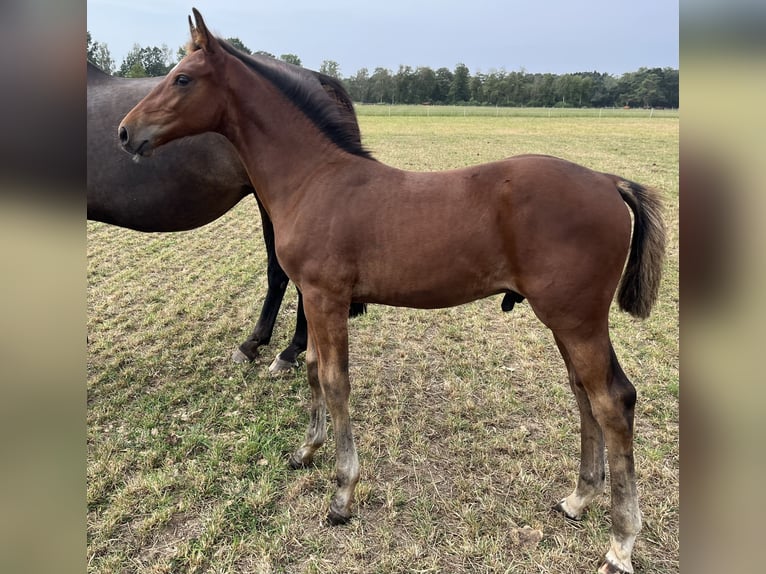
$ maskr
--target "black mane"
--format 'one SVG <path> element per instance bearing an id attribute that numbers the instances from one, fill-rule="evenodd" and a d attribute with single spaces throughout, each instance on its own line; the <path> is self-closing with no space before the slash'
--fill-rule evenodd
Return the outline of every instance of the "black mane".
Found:
<path id="1" fill-rule="evenodd" d="M 340 148 L 349 153 L 369 159 L 373 159 L 369 151 L 363 147 L 352 101 L 346 90 L 339 81 L 329 76 L 262 55 L 246 55 L 227 42 L 219 38 L 218 41 L 224 50 L 267 79 L 289 100 L 315 124 L 319 130 Z"/>

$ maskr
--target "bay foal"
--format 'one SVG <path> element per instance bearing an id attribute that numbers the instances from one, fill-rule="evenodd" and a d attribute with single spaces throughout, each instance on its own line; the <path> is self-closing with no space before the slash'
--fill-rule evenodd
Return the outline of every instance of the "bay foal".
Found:
<path id="1" fill-rule="evenodd" d="M 551 330 L 566 365 L 581 417 L 581 464 L 576 489 L 556 506 L 569 517 L 578 518 L 605 484 L 605 445 L 611 472 L 611 544 L 599 572 L 633 572 L 631 552 L 641 525 L 633 458 L 633 422 L 636 391 L 619 365 L 609 338 L 608 312 L 617 287 L 620 308 L 638 317 L 647 317 L 657 297 L 665 243 L 659 193 L 632 182 L 552 157 L 529 155 L 452 171 L 425 173 L 402 171 L 378 162 L 351 137 L 347 120 L 319 96 L 306 71 L 258 56 L 246 57 L 210 34 L 196 9 L 196 25 L 189 19 L 194 50 L 122 120 L 118 136 L 126 152 L 149 156 L 156 147 L 183 136 L 214 130 L 228 138 L 237 150 L 274 226 L 276 252 L 286 273 L 302 291 L 309 332 L 307 368 L 312 397 L 306 440 L 291 457 L 293 467 L 308 465 L 326 437 L 326 409 L 330 414 L 335 433 L 338 488 L 330 506 L 328 519 L 334 524 L 348 521 L 360 469 L 349 417 L 348 310 L 351 301 L 424 308 L 454 306 L 499 293 L 506 293 L 505 307 L 524 296 L 538 318 Z"/>

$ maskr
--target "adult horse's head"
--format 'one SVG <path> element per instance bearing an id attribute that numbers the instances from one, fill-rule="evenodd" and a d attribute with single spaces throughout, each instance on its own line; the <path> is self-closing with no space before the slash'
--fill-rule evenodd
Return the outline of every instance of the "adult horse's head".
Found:
<path id="1" fill-rule="evenodd" d="M 155 148 L 180 137 L 212 131 L 219 125 L 223 114 L 223 105 L 215 98 L 209 97 L 209 88 L 215 83 L 217 59 L 222 55 L 222 49 L 218 41 L 208 30 L 198 10 L 193 8 L 195 25 L 189 16 L 191 36 L 191 52 L 180 61 L 158 85 L 128 113 L 118 127 L 118 139 L 126 152 L 139 156 L 149 156 Z"/>

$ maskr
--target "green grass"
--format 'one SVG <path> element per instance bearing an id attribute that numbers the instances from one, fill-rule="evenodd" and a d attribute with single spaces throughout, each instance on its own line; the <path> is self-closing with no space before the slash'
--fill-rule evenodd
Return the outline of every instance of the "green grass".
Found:
<path id="1" fill-rule="evenodd" d="M 328 444 L 317 453 L 314 469 L 288 471 L 286 459 L 302 440 L 307 420 L 308 393 L 304 369 L 280 379 L 269 378 L 266 369 L 273 355 L 289 342 L 295 308 L 295 291 L 289 289 L 272 344 L 259 362 L 244 366 L 229 362 L 230 351 L 248 335 L 265 291 L 265 262 L 256 203 L 248 199 L 206 228 L 177 234 L 143 234 L 95 223 L 88 223 L 88 571 L 95 573 L 151 572 L 552 572 L 593 572 L 608 544 L 608 494 L 595 501 L 583 522 L 574 526 L 549 510 L 551 504 L 571 491 L 577 474 L 579 421 L 562 362 L 549 333 L 523 303 L 504 315 L 497 297 L 452 309 L 424 311 L 371 306 L 368 314 L 351 322 L 352 415 L 362 471 L 352 523 L 331 529 L 322 523 L 334 487 L 332 427 Z M 669 254 L 660 300 L 651 317 L 643 323 L 613 309 L 612 338 L 623 367 L 639 391 L 636 413 L 636 463 L 644 526 L 633 553 L 636 572 L 673 573 L 679 572 L 678 493 L 678 119 L 674 117 L 426 117 L 370 115 L 362 108 L 359 119 L 365 142 L 380 160 L 405 169 L 437 170 L 488 161 L 519 153 L 550 153 L 664 189 L 668 196 Z M 524 544 L 515 530 L 526 525 L 543 532 L 540 543 Z"/>

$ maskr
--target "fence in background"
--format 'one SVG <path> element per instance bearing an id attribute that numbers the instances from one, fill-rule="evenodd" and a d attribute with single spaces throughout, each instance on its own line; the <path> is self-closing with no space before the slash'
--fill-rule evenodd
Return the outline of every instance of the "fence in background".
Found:
<path id="1" fill-rule="evenodd" d="M 563 107 L 541 108 L 528 108 L 480 106 L 427 105 L 355 104 L 357 115 L 364 116 L 463 117 L 556 117 L 575 118 L 579 117 L 588 118 L 679 118 L 679 109 L 605 108 L 567 108 Z"/>

